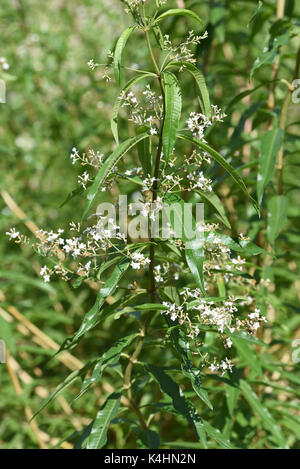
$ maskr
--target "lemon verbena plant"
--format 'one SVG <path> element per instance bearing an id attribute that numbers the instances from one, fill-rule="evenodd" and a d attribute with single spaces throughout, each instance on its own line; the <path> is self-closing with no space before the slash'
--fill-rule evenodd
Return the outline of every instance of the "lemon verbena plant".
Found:
<path id="1" fill-rule="evenodd" d="M 76 348 L 81 341 L 86 341 L 110 318 L 113 329 L 120 329 L 120 338 L 105 351 L 99 341 L 87 363 L 67 377 L 39 408 L 37 414 L 68 386 L 80 377 L 81 386 L 75 400 L 101 385 L 108 373 L 113 376 L 113 385 L 88 426 L 69 437 L 77 448 L 103 448 L 107 443 L 110 426 L 117 422 L 135 434 L 137 447 L 156 448 L 169 445 L 164 423 L 170 420 L 180 423 L 182 446 L 198 448 L 235 448 L 230 410 L 225 421 L 211 421 L 214 410 L 223 406 L 223 394 L 233 406 L 241 388 L 250 403 L 257 404 L 258 397 L 246 378 L 250 370 L 237 368 L 247 357 L 257 372 L 257 366 L 251 347 L 260 348 L 263 344 L 258 335 L 265 323 L 265 289 L 269 279 L 253 277 L 253 256 L 270 254 L 250 240 L 245 232 L 233 237 L 225 208 L 217 193 L 220 172 L 230 177 L 241 198 L 249 201 L 259 215 L 258 205 L 249 192 L 240 174 L 222 153 L 217 151 L 209 142 L 227 117 L 225 112 L 213 103 L 213 96 L 209 96 L 204 74 L 198 66 L 194 53 L 208 37 L 202 19 L 191 9 L 169 9 L 166 1 L 127 0 L 122 2 L 130 25 L 119 37 L 105 64 L 99 64 L 92 58 L 88 64 L 91 74 L 100 71 L 108 86 L 115 86 L 118 95 L 112 108 L 111 125 L 111 153 L 105 155 L 101 149 L 72 148 L 70 164 L 82 166 L 77 188 L 69 195 L 66 202 L 76 203 L 76 197 L 84 197 L 86 207 L 78 220 L 56 230 L 38 232 L 34 247 L 45 260 L 39 274 L 47 284 L 56 275 L 78 289 L 84 281 L 97 291 L 95 303 L 82 319 L 77 331 L 62 344 L 58 354 Z M 186 30 L 186 38 L 179 41 L 164 32 L 164 24 L 172 17 L 178 17 Z M 280 448 L 285 445 L 284 437 L 271 416 L 266 416 L 271 442 Z M 139 64 L 126 65 L 126 45 L 131 43 Z M 16 242 L 32 242 L 12 228 L 7 235 Z M 148 56 L 141 55 L 142 40 L 147 47 Z"/>

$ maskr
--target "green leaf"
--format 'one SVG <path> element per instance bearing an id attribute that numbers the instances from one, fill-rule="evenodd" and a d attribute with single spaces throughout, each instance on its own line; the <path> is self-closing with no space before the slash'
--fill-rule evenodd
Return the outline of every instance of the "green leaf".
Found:
<path id="1" fill-rule="evenodd" d="M 234 416 L 234 410 L 235 410 L 238 399 L 240 393 L 240 389 L 236 387 L 232 386 L 226 386 L 226 401 L 230 417 L 233 418 Z"/>
<path id="2" fill-rule="evenodd" d="M 161 50 L 164 50 L 164 37 L 162 32 L 157 23 L 153 28 L 153 32 L 155 36 L 156 41 L 159 46 Z"/>
<path id="3" fill-rule="evenodd" d="M 153 365 L 145 365 L 146 369 L 153 377 L 157 382 L 164 393 L 171 397 L 174 409 L 181 414 L 187 418 L 188 422 L 193 424 L 195 432 L 203 446 L 206 447 L 206 441 L 204 429 L 201 419 L 192 403 L 185 398 L 177 383 L 168 375 L 164 371 L 164 370 Z"/>
<path id="4" fill-rule="evenodd" d="M 112 169 L 125 154 L 139 142 L 144 139 L 148 137 L 148 133 L 145 133 L 129 138 L 119 145 L 113 153 L 107 158 L 98 172 L 87 195 L 86 206 L 82 218 L 85 218 L 95 199 L 97 192 L 99 188 L 106 178 Z"/>
<path id="5" fill-rule="evenodd" d="M 144 310 L 148 311 L 155 310 L 168 310 L 168 306 L 158 303 L 146 303 L 146 304 L 134 306 L 133 309 L 138 310 L 144 311 Z"/>
<path id="6" fill-rule="evenodd" d="M 268 212 L 268 216 L 267 237 L 271 244 L 273 244 L 278 236 L 282 228 L 285 224 L 287 220 L 287 207 L 288 201 L 286 197 L 282 195 L 275 195 L 269 200 L 267 206 Z"/>
<path id="7" fill-rule="evenodd" d="M 106 444 L 107 440 L 107 432 L 110 424 L 113 418 L 117 415 L 119 408 L 121 396 L 121 393 L 112 393 L 106 400 L 104 404 L 98 413 L 95 419 L 86 445 L 87 449 L 100 449 Z"/>
<path id="8" fill-rule="evenodd" d="M 65 205 L 71 200 L 75 197 L 82 194 L 85 190 L 83 187 L 84 186 L 79 186 L 68 194 L 66 198 L 64 200 L 59 207 L 60 208 L 61 208 Z M 86 186 L 87 187 L 89 187 L 91 184 L 89 181 Z"/>
<path id="9" fill-rule="evenodd" d="M 261 418 L 262 422 L 264 428 L 270 432 L 273 436 L 274 441 L 283 449 L 288 449 L 286 439 L 281 429 L 277 423 L 273 418 L 266 407 L 261 403 L 261 401 L 248 383 L 244 380 L 240 380 L 240 387 L 243 394 L 245 398 L 255 413 Z"/>
<path id="10" fill-rule="evenodd" d="M 175 194 L 167 194 L 164 199 L 164 202 L 173 205 L 174 209 L 172 215 L 169 220 L 171 225 L 176 231 L 178 224 L 181 224 L 182 232 L 181 238 L 185 243 L 185 255 L 188 266 L 193 276 L 195 281 L 200 288 L 203 294 L 205 295 L 204 280 L 203 272 L 204 256 L 204 248 L 203 241 L 201 235 L 196 236 L 194 240 L 189 239 L 186 235 L 185 229 L 184 216 L 184 201 L 179 195 Z M 176 210 L 177 206 L 176 204 L 180 204 L 181 207 L 181 211 Z M 193 229 L 195 229 L 195 221 L 193 218 Z"/>
<path id="11" fill-rule="evenodd" d="M 147 177 L 152 175 L 152 163 L 151 144 L 151 140 L 150 135 L 149 137 L 137 143 L 137 147 L 138 151 L 139 159 L 141 163 L 143 171 L 144 177 Z M 147 126 L 143 126 L 138 129 L 137 134 L 143 133 L 143 132 L 147 131 Z M 143 180 L 142 183 L 143 185 Z"/>
<path id="12" fill-rule="evenodd" d="M 121 105 L 120 94 L 119 94 L 114 104 L 112 111 L 112 115 L 110 123 L 111 123 L 111 130 L 117 144 L 119 145 L 118 126 L 118 125 L 117 121 L 119 112 Z M 147 73 L 145 73 L 134 77 L 126 83 L 126 84 L 123 88 L 121 93 L 124 92 L 126 93 L 133 85 L 139 82 L 139 81 L 148 77 L 155 76 L 153 77 L 157 76 L 151 72 Z"/>
<path id="13" fill-rule="evenodd" d="M 200 23 L 203 29 L 204 29 L 204 24 L 203 22 L 197 14 L 190 10 L 186 9 L 171 9 L 159 15 L 156 19 L 152 24 L 152 27 L 156 25 L 161 21 L 166 18 L 172 16 L 178 16 L 178 15 L 182 16 L 186 16 L 191 18 L 195 20 Z"/>
<path id="14" fill-rule="evenodd" d="M 111 275 L 104 285 L 99 291 L 94 305 L 85 315 L 83 319 L 80 327 L 74 336 L 65 340 L 57 353 L 75 346 L 81 337 L 93 328 L 99 321 L 101 314 L 101 308 L 105 302 L 105 298 L 110 295 L 114 292 L 117 286 L 119 281 L 130 265 L 130 260 L 129 262 L 125 257 L 114 269 Z"/>
<path id="15" fill-rule="evenodd" d="M 258 5 L 255 10 L 248 23 L 247 26 L 248 27 L 263 10 L 263 3 L 264 2 L 260 1 L 259 0 Z"/>
<path id="16" fill-rule="evenodd" d="M 280 149 L 282 143 L 283 133 L 282 129 L 277 128 L 272 130 L 271 130 L 262 136 L 261 143 L 261 148 L 260 152 L 259 161 L 257 183 L 257 194 L 258 202 L 260 205 L 263 195 L 264 189 L 271 180 L 274 172 L 276 159 L 277 154 Z"/>
<path id="17" fill-rule="evenodd" d="M 83 381 L 80 392 L 75 399 L 77 399 L 83 395 L 91 386 L 97 384 L 101 380 L 103 371 L 105 367 L 112 363 L 117 363 L 123 350 L 131 344 L 134 339 L 138 336 L 138 333 L 134 333 L 120 339 L 108 350 L 103 354 L 99 360 L 97 360 L 94 368 L 90 376 Z"/>
<path id="18" fill-rule="evenodd" d="M 164 77 L 165 91 L 165 108 L 166 106 L 162 137 L 164 158 L 166 162 L 168 161 L 174 147 L 176 139 L 176 133 L 178 129 L 179 125 L 182 104 L 181 91 L 179 83 L 175 75 L 170 72 L 164 72 L 163 77 Z"/>
<path id="19" fill-rule="evenodd" d="M 252 79 L 254 72 L 258 70 L 261 66 L 267 64 L 271 64 L 273 61 L 280 48 L 288 43 L 290 39 L 290 33 L 285 33 L 275 38 L 269 43 L 267 47 L 264 47 L 264 50 L 260 56 L 256 58 L 250 72 L 250 79 Z"/>
<path id="20" fill-rule="evenodd" d="M 158 449 L 160 446 L 160 438 L 158 433 L 152 430 L 143 430 L 137 429 L 138 437 L 139 441 L 139 448 L 144 449 Z"/>
<path id="21" fill-rule="evenodd" d="M 200 140 L 178 132 L 178 137 L 185 140 L 190 142 L 199 147 L 206 152 L 218 163 L 229 173 L 232 178 L 252 202 L 254 206 L 258 213 L 260 212 L 258 205 L 255 199 L 249 194 L 244 182 L 242 178 L 238 173 L 225 159 L 222 155 L 213 149 L 208 145 Z"/>
<path id="22" fill-rule="evenodd" d="M 205 201 L 216 211 L 219 217 L 222 222 L 227 228 L 231 229 L 231 226 L 226 214 L 226 212 L 222 203 L 218 196 L 213 191 L 211 192 L 204 192 L 198 189 L 196 191 L 201 197 Z"/>
<path id="23" fill-rule="evenodd" d="M 43 402 L 39 408 L 34 414 L 32 418 L 32 419 L 38 414 L 54 399 L 72 384 L 79 378 L 85 375 L 88 370 L 92 365 L 93 363 L 88 362 L 84 367 L 83 367 L 79 370 L 77 370 L 71 373 L 63 382 L 58 385 L 54 392 L 49 395 Z"/>
<path id="24" fill-rule="evenodd" d="M 228 449 L 234 449 L 234 447 L 231 443 L 220 431 L 220 430 L 211 425 L 206 421 L 202 420 L 203 425 L 204 429 L 209 437 L 216 440 L 223 448 Z"/>
<path id="25" fill-rule="evenodd" d="M 192 273 L 194 278 L 201 290 L 204 295 L 206 295 L 204 283 L 203 264 L 204 266 L 204 246 L 203 241 L 197 239 L 197 240 L 189 242 L 189 248 L 185 248 L 185 255 L 187 263 Z"/>
<path id="26" fill-rule="evenodd" d="M 116 82 L 120 85 L 120 69 L 122 53 L 125 46 L 132 32 L 134 31 L 135 27 L 130 27 L 123 31 L 116 44 L 114 52 L 114 70 Z"/>
<path id="27" fill-rule="evenodd" d="M 182 67 L 190 73 L 194 78 L 199 89 L 199 96 L 201 108 L 202 112 L 207 116 L 211 116 L 211 108 L 209 94 L 207 89 L 206 82 L 204 76 L 200 70 L 194 65 L 188 62 L 183 61 L 181 62 L 170 62 L 166 68 L 174 66 L 178 67 Z"/>
<path id="28" fill-rule="evenodd" d="M 262 346 L 266 346 L 266 344 L 261 340 L 256 337 L 253 336 L 244 331 L 235 331 L 231 333 L 230 332 L 229 330 L 226 330 L 226 333 L 229 337 L 234 338 L 235 338 L 248 342 L 248 343 Z"/>
<path id="29" fill-rule="evenodd" d="M 247 364 L 253 372 L 261 377 L 263 377 L 262 368 L 257 356 L 252 349 L 250 345 L 249 345 L 241 338 L 236 337 L 232 333 L 231 337 L 233 344 L 237 350 L 239 355 Z"/>
<path id="30" fill-rule="evenodd" d="M 178 329 L 171 329 L 170 334 L 175 348 L 179 354 L 182 362 L 182 370 L 184 375 L 189 378 L 190 381 L 194 390 L 200 399 L 211 409 L 214 409 L 210 401 L 207 393 L 205 389 L 203 388 L 201 380 L 201 371 L 193 366 L 192 358 L 189 343 L 184 334 L 181 330 L 177 328 Z M 173 326 L 171 319 L 166 316 L 165 317 L 169 327 Z"/>

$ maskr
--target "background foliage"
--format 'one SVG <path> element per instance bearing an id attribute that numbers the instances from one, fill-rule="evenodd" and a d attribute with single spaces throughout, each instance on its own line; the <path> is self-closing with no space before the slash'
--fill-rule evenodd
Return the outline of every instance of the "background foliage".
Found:
<path id="1" fill-rule="evenodd" d="M 1 365 L 0 438 L 2 448 L 24 448 L 53 447 L 63 439 L 62 447 L 71 447 L 92 421 L 110 393 L 119 387 L 126 357 L 121 357 L 120 364 L 106 367 L 103 379 L 92 391 L 73 401 L 80 388 L 80 381 L 72 380 L 69 387 L 42 411 L 31 426 L 25 421 L 31 413 L 36 412 L 45 398 L 73 371 L 96 355 L 100 356 L 121 338 L 138 331 L 135 317 L 129 316 L 126 321 L 110 316 L 71 352 L 73 357 L 60 355 L 49 361 L 56 343 L 60 345 L 78 329 L 84 314 L 95 302 L 97 286 L 84 284 L 77 289 L 59 279 L 46 284 L 37 275 L 44 260 L 27 247 L 10 244 L 4 233 L 13 226 L 28 235 L 32 220 L 40 229 L 56 229 L 71 220 L 79 222 L 84 209 L 84 198 L 77 197 L 60 208 L 67 195 L 76 187 L 78 169 L 70 164 L 69 155 L 73 145 L 83 150 L 92 147 L 109 154 L 114 148 L 109 123 L 118 88 L 114 81 L 108 85 L 101 79 L 101 72 L 90 72 L 86 63 L 92 58 L 102 63 L 122 31 L 131 23 L 118 1 L 100 0 L 39 2 L 35 0 L 2 0 L 0 10 L 2 45 L 1 53 L 10 65 L 10 70 L 1 72 L 7 84 L 7 102 L 0 107 L 1 199 L 0 337 L 5 339 L 10 355 L 8 367 Z M 273 253 L 274 257 L 261 255 L 247 259 L 254 278 L 270 278 L 272 282 L 259 293 L 268 306 L 266 313 L 269 322 L 260 333 L 265 346 L 239 342 L 232 353 L 236 365 L 232 375 L 221 378 L 213 374 L 204 375 L 203 384 L 213 405 L 213 410 L 196 398 L 172 353 L 147 343 L 144 354 L 150 367 L 162 361 L 168 366 L 164 371 L 149 368 L 151 380 L 138 377 L 135 392 L 142 411 L 151 416 L 151 430 L 143 432 L 134 414 L 123 411 L 113 421 L 108 433 L 107 448 L 160 447 L 199 448 L 192 428 L 180 408 L 178 385 L 170 385 L 170 378 L 179 384 L 207 424 L 208 448 L 299 448 L 299 365 L 292 362 L 293 342 L 300 337 L 299 292 L 299 181 L 299 104 L 290 103 L 282 127 L 282 109 L 289 91 L 283 79 L 289 83 L 300 76 L 296 64 L 299 36 L 300 5 L 293 1 L 285 1 L 285 18 L 279 20 L 276 1 L 188 1 L 182 2 L 168 1 L 166 6 L 191 8 L 203 19 L 209 35 L 196 51 L 197 65 L 204 72 L 212 102 L 220 106 L 228 115 L 221 127 L 209 135 L 209 142 L 239 171 L 252 195 L 261 199 L 261 219 L 241 192 L 216 164 L 209 170 L 232 227 L 232 236 L 246 232 L 257 245 Z M 124 61 L 134 68 L 136 62 L 143 70 L 148 68 L 146 43 L 136 35 L 125 50 Z M 163 23 L 163 31 L 179 41 L 185 36 L 190 24 L 188 19 L 173 16 Z M 278 152 L 272 145 L 280 127 L 284 129 L 283 173 L 272 165 Z M 183 112 L 186 116 L 190 110 L 191 80 L 183 78 Z M 122 139 L 128 137 L 128 124 L 125 118 L 120 121 Z M 204 340 L 207 347 L 217 347 L 208 332 Z M 258 174 L 262 175 L 264 184 L 257 182 Z M 209 217 L 216 222 L 215 214 L 209 211 Z M 156 387 L 155 380 L 165 384 Z M 135 186 L 125 189 L 133 192 Z"/>

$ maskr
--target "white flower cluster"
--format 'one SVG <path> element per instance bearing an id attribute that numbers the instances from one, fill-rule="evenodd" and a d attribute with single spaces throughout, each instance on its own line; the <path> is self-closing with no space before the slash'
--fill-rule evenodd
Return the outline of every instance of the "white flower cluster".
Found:
<path id="1" fill-rule="evenodd" d="M 190 49 L 190 46 L 199 44 L 201 40 L 205 39 L 209 35 L 206 30 L 203 36 L 195 35 L 194 31 L 189 31 L 188 35 L 185 41 L 177 45 L 173 45 L 168 34 L 164 36 L 163 46 L 164 50 L 168 51 L 167 58 L 172 61 L 181 62 L 188 62 L 194 64 L 196 63 L 196 59 Z M 184 64 L 183 64 L 180 70 L 184 69 Z"/>
<path id="2" fill-rule="evenodd" d="M 209 117 L 201 113 L 191 112 L 188 120 L 186 121 L 189 129 L 195 137 L 205 142 L 204 135 L 205 130 L 209 127 L 215 122 L 223 122 L 223 118 L 227 116 L 223 113 L 222 113 L 221 109 L 214 105 L 212 105 L 212 115 Z"/>
<path id="3" fill-rule="evenodd" d="M 183 306 L 178 306 L 169 302 L 164 301 L 162 304 L 168 308 L 168 309 L 162 311 L 162 315 L 163 314 L 169 315 L 171 320 L 174 321 L 177 319 L 178 319 L 181 324 L 183 323 L 185 315 L 184 316 L 184 311 Z"/>
<path id="4" fill-rule="evenodd" d="M 255 308 L 255 311 L 251 313 L 248 314 L 248 318 L 246 320 L 246 325 L 250 334 L 255 333 L 260 327 L 262 322 L 267 322 L 266 318 L 264 316 L 260 316 L 260 310 L 259 308 Z"/>
<path id="5" fill-rule="evenodd" d="M 212 190 L 212 180 L 205 177 L 203 173 L 203 171 L 192 171 L 187 175 L 187 179 L 190 181 L 191 185 L 191 189 L 199 189 L 203 191 L 204 192 L 211 192 Z"/>
<path id="6" fill-rule="evenodd" d="M 225 328 L 229 328 L 230 332 L 234 332 L 234 328 L 231 325 L 234 318 L 234 313 L 238 312 L 238 308 L 234 305 L 234 300 L 227 300 L 223 302 L 219 302 L 216 306 L 212 300 L 208 302 L 203 299 L 199 299 L 197 305 L 190 307 L 191 310 L 196 312 L 198 317 L 204 325 L 211 325 L 216 327 L 219 333 L 224 333 Z"/>
<path id="7" fill-rule="evenodd" d="M 145 125 L 149 125 L 151 135 L 154 135 L 158 133 L 157 128 L 157 124 L 161 118 L 162 112 L 162 99 L 163 99 L 161 95 L 157 96 L 155 92 L 151 91 L 150 85 L 148 84 L 142 94 L 145 98 L 145 102 L 142 106 L 140 101 L 135 94 L 131 91 L 128 93 L 122 91 L 118 99 L 122 102 L 121 107 L 128 107 L 130 114 L 129 120 L 135 124 L 140 126 Z"/>
<path id="8" fill-rule="evenodd" d="M 142 168 L 140 167 L 135 167 L 133 168 L 125 171 L 124 176 L 128 177 L 132 176 L 136 176 L 142 173 Z"/>
<path id="9" fill-rule="evenodd" d="M 147 266 L 150 264 L 150 260 L 149 258 L 144 256 L 143 254 L 138 252 L 135 252 L 131 254 L 131 259 L 132 259 L 131 263 L 131 267 L 136 270 L 138 270 L 142 267 Z"/>
<path id="10" fill-rule="evenodd" d="M 70 156 L 73 165 L 74 164 L 79 161 L 82 166 L 89 165 L 96 168 L 100 168 L 103 164 L 104 154 L 97 151 L 96 152 L 92 149 L 89 149 L 87 154 L 80 155 L 76 147 L 73 147 Z"/>
<path id="11" fill-rule="evenodd" d="M 128 0 L 129 5 L 135 7 L 137 7 L 141 5 L 146 3 L 147 0 Z"/>
<path id="12" fill-rule="evenodd" d="M 86 170 L 83 174 L 78 176 L 78 183 L 82 186 L 85 191 L 86 189 L 86 184 L 88 183 L 89 179 L 89 174 Z"/>
<path id="13" fill-rule="evenodd" d="M 94 59 L 90 59 L 87 64 L 88 66 L 91 70 L 95 70 L 99 65 L 100 67 L 100 64 L 94 62 Z"/>
<path id="14" fill-rule="evenodd" d="M 213 372 L 217 372 L 220 370 L 223 372 L 220 374 L 224 375 L 227 370 L 232 373 L 232 369 L 233 365 L 231 361 L 231 360 L 226 357 L 224 360 L 223 359 L 219 365 L 216 361 L 216 359 L 214 359 L 214 362 L 210 364 L 209 369 Z"/>
<path id="15" fill-rule="evenodd" d="M 55 273 L 56 274 L 60 275 L 64 280 L 68 280 L 69 279 L 67 275 L 68 273 L 66 269 L 64 269 L 64 267 L 58 264 L 53 267 L 53 269 L 51 269 L 45 265 L 41 268 L 40 272 L 41 278 L 42 276 L 45 283 L 46 283 L 50 282 L 51 275 Z"/>

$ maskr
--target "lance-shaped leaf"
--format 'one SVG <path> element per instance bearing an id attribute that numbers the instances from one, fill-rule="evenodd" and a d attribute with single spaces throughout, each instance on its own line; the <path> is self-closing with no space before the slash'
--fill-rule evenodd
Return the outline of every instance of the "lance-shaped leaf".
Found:
<path id="1" fill-rule="evenodd" d="M 140 449 L 158 449 L 160 446 L 160 438 L 158 433 L 152 430 L 142 430 L 139 428 L 134 427 L 136 428 L 133 428 L 136 432 L 138 436 L 137 442 L 139 450 Z"/>
<path id="2" fill-rule="evenodd" d="M 117 144 L 119 144 L 118 127 L 117 121 L 119 112 L 122 102 L 119 95 L 116 100 L 113 107 L 112 111 L 111 124 L 111 129 L 114 137 Z M 121 92 L 125 92 L 126 93 L 133 85 L 137 83 L 141 80 L 152 76 L 156 77 L 156 75 L 151 72 L 147 73 L 144 73 L 134 77 L 126 83 Z"/>
<path id="3" fill-rule="evenodd" d="M 152 164 L 151 143 L 151 139 L 149 135 L 148 138 L 144 139 L 141 141 L 137 143 L 138 156 L 142 166 L 144 177 L 151 176 L 152 172 Z M 145 126 L 140 126 L 142 127 L 137 130 L 137 134 L 143 133 L 143 132 L 147 131 L 147 127 Z"/>
<path id="4" fill-rule="evenodd" d="M 259 69 L 262 65 L 271 64 L 273 61 L 280 48 L 285 45 L 290 41 L 291 34 L 288 32 L 280 35 L 274 38 L 275 39 L 271 38 L 268 45 L 264 46 L 264 50 L 260 56 L 256 58 L 250 72 L 250 79 L 252 79 L 254 72 Z"/>
<path id="5" fill-rule="evenodd" d="M 152 24 L 152 27 L 156 25 L 161 21 L 166 18 L 172 16 L 184 16 L 189 17 L 197 21 L 204 29 L 204 24 L 200 17 L 197 14 L 190 10 L 186 9 L 171 9 L 159 15 L 156 19 Z"/>
<path id="6" fill-rule="evenodd" d="M 271 244 L 273 244 L 287 220 L 287 204 L 288 202 L 286 197 L 282 195 L 274 195 L 269 201 L 267 206 L 268 212 L 268 217 L 267 236 Z"/>
<path id="7" fill-rule="evenodd" d="M 96 363 L 91 375 L 84 380 L 79 394 L 76 397 L 76 399 L 82 396 L 89 388 L 91 386 L 97 383 L 101 380 L 103 371 L 105 367 L 111 363 L 115 363 L 119 361 L 121 353 L 126 347 L 130 345 L 133 340 L 137 337 L 138 333 L 133 333 L 117 341 L 109 350 L 105 352 L 102 356 Z"/>
<path id="8" fill-rule="evenodd" d="M 121 396 L 121 393 L 112 393 L 106 400 L 104 404 L 98 413 L 95 419 L 89 436 L 87 441 L 86 448 L 89 449 L 100 449 L 106 444 L 107 440 L 107 434 L 109 426 L 114 417 L 117 415 L 119 408 Z"/>
<path id="9" fill-rule="evenodd" d="M 288 445 L 285 437 L 283 434 L 281 429 L 268 410 L 263 404 L 251 387 L 245 380 L 240 380 L 240 386 L 241 390 L 245 398 L 255 413 L 261 418 L 262 422 L 264 428 L 270 432 L 273 437 L 274 441 L 277 445 L 283 449 L 288 449 Z"/>
<path id="10" fill-rule="evenodd" d="M 65 340 L 57 353 L 75 346 L 81 337 L 93 328 L 99 321 L 101 314 L 101 308 L 103 305 L 106 297 L 112 294 L 115 290 L 121 278 L 130 265 L 130 261 L 125 259 L 117 265 L 114 269 L 111 275 L 99 292 L 95 303 L 91 309 L 86 313 L 83 319 L 80 327 L 74 336 Z"/>
<path id="11" fill-rule="evenodd" d="M 218 217 L 227 228 L 231 229 L 231 226 L 226 214 L 226 212 L 222 203 L 218 196 L 213 191 L 209 192 L 207 191 L 205 192 L 198 189 L 198 190 L 195 191 L 200 195 L 203 200 L 209 204 L 209 206 L 213 208 L 216 213 L 217 211 Z"/>
<path id="12" fill-rule="evenodd" d="M 193 366 L 192 358 L 189 341 L 186 338 L 184 332 L 177 328 L 172 328 L 170 331 L 170 335 L 173 342 L 175 348 L 179 354 L 182 362 L 182 369 L 183 373 L 191 382 L 193 388 L 196 393 L 201 400 L 211 409 L 214 409 L 210 401 L 206 390 L 203 388 L 201 380 L 201 373 L 198 369 Z M 168 316 L 164 316 L 170 328 L 174 324 Z"/>
<path id="13" fill-rule="evenodd" d="M 206 82 L 204 76 L 200 70 L 194 65 L 188 62 L 183 61 L 181 62 L 170 62 L 166 68 L 174 66 L 181 68 L 188 71 L 194 78 L 199 89 L 199 96 L 201 108 L 202 112 L 207 116 L 211 116 L 211 108 L 209 94 L 207 89 Z"/>
<path id="14" fill-rule="evenodd" d="M 192 273 L 194 278 L 199 286 L 203 294 L 206 295 L 205 291 L 203 271 L 204 257 L 204 249 L 203 240 L 197 239 L 188 243 L 189 247 L 185 249 L 185 255 L 187 263 Z"/>
<path id="15" fill-rule="evenodd" d="M 162 369 L 157 367 L 153 365 L 145 365 L 147 370 L 159 385 L 162 391 L 166 394 L 171 397 L 173 405 L 175 411 L 185 416 L 189 423 L 193 425 L 196 434 L 205 448 L 206 442 L 204 430 L 201 419 L 192 403 L 185 398 L 177 383 Z"/>
<path id="16" fill-rule="evenodd" d="M 128 39 L 133 31 L 134 31 L 135 27 L 130 27 L 123 31 L 116 44 L 114 52 L 114 71 L 116 80 L 119 85 L 120 83 L 120 69 L 122 53 Z"/>
<path id="17" fill-rule="evenodd" d="M 167 162 L 169 159 L 169 157 L 173 150 L 175 143 L 176 139 L 176 135 L 179 125 L 182 104 L 181 91 L 179 83 L 175 75 L 170 72 L 164 72 L 163 77 L 164 77 L 165 91 L 165 113 L 163 131 L 162 137 L 164 158 Z"/>
<path id="18" fill-rule="evenodd" d="M 253 372 L 257 375 L 261 377 L 263 377 L 263 375 L 261 365 L 256 355 L 252 349 L 250 345 L 248 345 L 245 341 L 240 338 L 239 338 L 232 335 L 231 336 L 233 343 L 237 350 L 240 356 L 247 364 Z"/>
<path id="19" fill-rule="evenodd" d="M 202 233 L 196 230 L 196 224 L 193 217 L 188 221 L 192 222 L 192 233 L 188 228 L 189 223 L 185 223 L 185 205 L 183 199 L 179 196 L 175 194 L 167 194 L 163 200 L 171 206 L 172 213 L 168 214 L 170 223 L 176 234 L 179 227 L 181 228 L 181 238 L 185 243 L 185 255 L 187 263 L 197 284 L 201 289 L 202 292 L 205 296 L 204 280 L 203 273 L 204 253 L 203 238 Z"/>
<path id="20" fill-rule="evenodd" d="M 215 440 L 220 444 L 222 448 L 227 449 L 234 449 L 234 447 L 228 439 L 222 434 L 220 430 L 211 425 L 206 421 L 202 420 L 203 427 L 205 431 L 209 437 Z"/>
<path id="21" fill-rule="evenodd" d="M 257 186 L 257 197 L 260 205 L 263 195 L 264 189 L 271 180 L 274 173 L 276 158 L 277 153 L 280 149 L 282 142 L 283 133 L 282 129 L 277 128 L 270 131 L 263 135 L 261 141 L 261 147 L 260 152 L 258 169 Z"/>
<path id="22" fill-rule="evenodd" d="M 99 188 L 113 168 L 124 155 L 139 142 L 144 139 L 148 137 L 148 133 L 145 133 L 129 138 L 119 145 L 114 151 L 105 161 L 102 166 L 99 170 L 96 176 L 88 193 L 87 197 L 86 206 L 82 218 L 85 218 L 95 199 L 97 192 Z"/>
<path id="23" fill-rule="evenodd" d="M 250 195 L 242 178 L 238 173 L 226 160 L 222 155 L 212 148 L 207 144 L 195 138 L 189 136 L 182 133 L 178 133 L 178 137 L 190 142 L 199 147 L 206 152 L 218 163 L 229 173 L 232 178 L 247 196 L 249 197 L 258 213 L 260 212 L 258 205 L 255 199 Z"/>
<path id="24" fill-rule="evenodd" d="M 88 370 L 92 367 L 93 363 L 94 362 L 90 362 L 80 369 L 73 372 L 61 383 L 58 385 L 54 392 L 49 395 L 43 402 L 39 408 L 34 414 L 32 418 L 32 419 L 38 414 L 52 401 L 60 394 L 65 390 L 79 378 L 85 376 Z"/>

